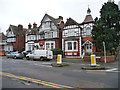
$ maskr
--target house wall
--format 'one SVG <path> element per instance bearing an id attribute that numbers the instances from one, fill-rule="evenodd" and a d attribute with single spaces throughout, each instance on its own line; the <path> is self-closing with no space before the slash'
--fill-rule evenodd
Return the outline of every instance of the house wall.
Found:
<path id="1" fill-rule="evenodd" d="M 79 57 L 80 55 L 80 38 L 78 37 L 74 38 L 66 38 L 62 39 L 62 40 L 64 44 L 63 48 L 65 57 Z M 72 42 L 72 46 L 72 50 L 66 50 L 66 49 L 68 46 L 66 48 L 66 44 L 69 42 Z M 73 44 L 75 42 L 77 42 L 77 50 L 73 50 L 74 45 Z"/>
<path id="2" fill-rule="evenodd" d="M 22 26 L 23 25 L 18 25 L 18 28 L 17 25 L 15 30 L 19 30 L 14 32 L 19 32 L 17 34 L 13 33 L 12 29 L 14 28 L 10 28 L 10 30 L 7 30 L 7 36 L 8 34 L 7 39 L 7 43 L 11 45 L 9 46 L 10 45 L 6 46 L 6 52 L 7 50 L 9 51 L 13 50 L 11 51 L 21 51 L 25 50 L 25 35 L 24 34 L 25 32 Z M 12 44 L 12 48 L 11 46 Z"/>
<path id="3" fill-rule="evenodd" d="M 21 29 L 19 32 L 19 35 L 16 36 L 16 41 L 17 42 L 13 43 L 13 50 L 16 51 L 21 51 L 25 50 L 25 36 L 23 35 L 23 31 Z"/>

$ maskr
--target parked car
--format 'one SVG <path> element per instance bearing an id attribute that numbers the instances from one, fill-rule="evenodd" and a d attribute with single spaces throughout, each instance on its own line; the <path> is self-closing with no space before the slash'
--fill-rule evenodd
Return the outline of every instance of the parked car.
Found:
<path id="1" fill-rule="evenodd" d="M 12 58 L 16 59 L 17 58 L 21 58 L 21 60 L 24 56 L 24 55 L 18 52 L 11 52 L 7 54 L 6 55 L 7 58 Z"/>
<path id="2" fill-rule="evenodd" d="M 4 50 L 0 50 L 0 56 L 5 56 L 5 51 Z"/>
<path id="3" fill-rule="evenodd" d="M 53 58 L 53 52 L 49 50 L 33 50 L 32 52 L 27 54 L 26 57 L 27 60 L 32 59 L 38 59 L 42 61 L 45 60 L 52 60 Z"/>
<path id="4" fill-rule="evenodd" d="M 30 50 L 26 50 L 28 51 L 23 51 L 22 53 L 24 56 L 25 58 L 27 54 L 31 52 Z"/>

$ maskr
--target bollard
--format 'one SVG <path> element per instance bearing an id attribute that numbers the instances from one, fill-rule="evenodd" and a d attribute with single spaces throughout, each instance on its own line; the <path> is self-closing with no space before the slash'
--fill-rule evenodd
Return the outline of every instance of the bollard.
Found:
<path id="1" fill-rule="evenodd" d="M 91 66 L 96 66 L 96 56 L 95 55 L 91 55 Z"/>
<path id="2" fill-rule="evenodd" d="M 61 64 L 62 62 L 62 55 L 60 54 L 58 54 L 57 59 L 57 64 Z"/>

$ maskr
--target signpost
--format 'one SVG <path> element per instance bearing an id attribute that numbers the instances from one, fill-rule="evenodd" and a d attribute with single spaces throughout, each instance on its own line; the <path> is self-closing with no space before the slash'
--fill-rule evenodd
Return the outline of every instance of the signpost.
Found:
<path id="1" fill-rule="evenodd" d="M 57 64 L 61 64 L 62 62 L 62 55 L 60 54 L 58 54 L 57 59 Z"/>
<path id="2" fill-rule="evenodd" d="M 96 66 L 96 56 L 95 55 L 91 55 L 91 66 Z"/>
<path id="3" fill-rule="evenodd" d="M 106 64 L 106 53 L 105 42 L 103 41 L 104 53 L 104 61 Z"/>

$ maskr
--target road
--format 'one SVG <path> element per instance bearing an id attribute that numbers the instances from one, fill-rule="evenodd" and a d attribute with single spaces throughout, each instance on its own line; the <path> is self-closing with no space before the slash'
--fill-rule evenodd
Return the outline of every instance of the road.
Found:
<path id="1" fill-rule="evenodd" d="M 70 66 L 62 67 L 52 67 L 51 64 L 55 61 L 30 61 L 23 59 L 8 59 L 5 57 L 4 57 L 0 60 L 2 63 L 2 70 L 0 73 L 1 76 L 2 74 L 2 88 L 83 88 L 81 89 L 88 88 L 118 88 L 118 71 L 109 71 L 111 70 L 105 71 L 97 71 L 81 70 L 80 66 L 84 66 L 84 64 L 74 63 L 70 63 L 69 62 Z"/>

